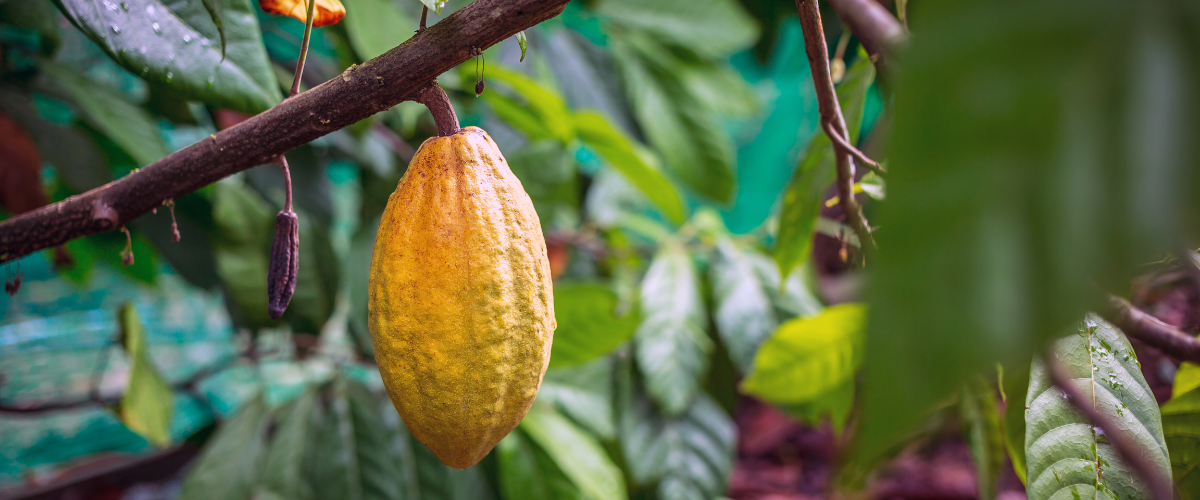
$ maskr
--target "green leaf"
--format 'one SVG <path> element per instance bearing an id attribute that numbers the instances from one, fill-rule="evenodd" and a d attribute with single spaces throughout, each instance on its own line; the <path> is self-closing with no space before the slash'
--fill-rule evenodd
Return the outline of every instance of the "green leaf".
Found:
<path id="1" fill-rule="evenodd" d="M 735 429 L 733 423 L 720 407 L 705 394 L 700 394 L 680 417 L 671 418 L 658 414 L 649 400 L 638 397 L 622 418 L 621 442 L 630 474 L 637 484 L 645 486 L 658 482 L 658 498 L 706 500 L 725 494 L 734 459 Z"/>
<path id="2" fill-rule="evenodd" d="M 72 192 L 82 193 L 111 181 L 107 163 L 99 149 L 80 125 L 65 127 L 43 118 L 36 109 L 30 95 L 18 92 L 10 88 L 0 88 L 0 111 L 18 123 L 33 139 L 43 160 L 51 164 L 63 185 Z M 39 2 L 10 2 L 3 5 L 35 3 Z"/>
<path id="3" fill-rule="evenodd" d="M 942 3 L 921 13 L 921 35 L 905 52 L 904 73 L 896 80 L 894 135 L 889 142 L 888 200 L 871 216 L 880 250 L 870 267 L 867 296 L 872 305 L 863 383 L 861 454 L 869 456 L 918 423 L 929 407 L 949 397 L 969 377 L 1029 359 L 1034 351 L 1068 328 L 1089 309 L 1096 285 L 1109 290 L 1127 289 L 1137 266 L 1183 248 L 1186 235 L 1200 234 L 1200 169 L 1193 168 L 1200 154 L 1198 94 L 1200 61 L 1191 38 L 1198 25 L 1193 11 L 1174 3 L 1016 0 L 1002 5 L 975 1 Z"/>
<path id="4" fill-rule="evenodd" d="M 606 287 L 594 284 L 568 284 L 554 287 L 555 316 L 558 326 L 555 331 L 549 367 L 577 365 L 608 353 L 632 336 L 639 322 L 639 316 L 634 311 L 623 316 L 616 316 L 617 296 Z"/>
<path id="5" fill-rule="evenodd" d="M 646 51 L 666 51 L 654 41 L 630 37 L 614 45 L 615 59 L 623 76 L 626 93 L 637 120 L 648 141 L 662 156 L 668 169 L 686 185 L 702 195 L 721 203 L 730 201 L 735 189 L 734 168 L 734 149 L 731 138 L 719 125 L 714 118 L 678 81 L 675 75 L 679 67 L 651 67 Z"/>
<path id="6" fill-rule="evenodd" d="M 782 321 L 796 317 L 806 317 L 818 314 L 825 307 L 813 290 L 812 270 L 807 267 L 801 267 L 789 274 L 786 280 L 781 281 L 779 267 L 769 256 L 756 252 L 746 252 L 745 256 L 763 284 L 775 308 L 775 314 Z"/>
<path id="7" fill-rule="evenodd" d="M 365 61 L 379 56 L 398 45 L 405 38 L 397 34 L 416 28 L 416 24 L 391 0 L 343 0 L 346 12 L 343 22 L 351 45 L 360 60 Z"/>
<path id="8" fill-rule="evenodd" d="M 529 134 L 531 139 L 552 138 L 568 145 L 575 137 L 574 122 L 566 104 L 557 93 L 522 74 L 495 63 L 486 70 L 486 79 L 500 82 L 515 92 L 524 100 L 524 104 L 515 104 L 520 109 L 529 113 L 537 120 L 544 132 L 532 127 L 529 131 L 537 131 L 538 135 Z M 526 130 L 518 125 L 528 118 L 518 117 L 511 111 L 516 101 L 508 102 L 499 92 L 485 92 L 482 97 L 494 106 L 492 107 L 502 119 L 509 121 L 510 115 L 515 121 L 514 125 Z M 497 102 L 504 103 L 497 108 Z"/>
<path id="9" fill-rule="evenodd" d="M 52 55 L 60 44 L 60 36 L 58 24 L 58 17 L 52 4 L 44 1 L 9 1 L 0 3 L 0 24 L 21 28 L 33 31 L 40 35 L 39 52 L 46 56 Z"/>
<path id="10" fill-rule="evenodd" d="M 1015 366 L 1011 369 L 1004 370 L 1003 388 L 1008 398 L 1006 403 L 1004 419 L 1005 445 L 1014 471 L 1023 484 L 1027 484 L 1027 464 L 1025 459 L 1026 409 L 1021 395 L 1028 393 L 1029 377 L 1030 369 L 1028 363 Z"/>
<path id="11" fill-rule="evenodd" d="M 446 2 L 445 0 L 420 0 L 423 5 L 433 11 L 437 14 L 440 14 L 441 10 L 445 6 Z"/>
<path id="12" fill-rule="evenodd" d="M 564 474 L 586 495 L 596 500 L 622 500 L 627 498 L 623 475 L 620 469 L 613 463 L 599 443 L 562 416 L 545 406 L 536 405 L 527 414 L 519 427 L 551 457 Z"/>
<path id="13" fill-rule="evenodd" d="M 1005 434 L 996 403 L 993 385 L 978 378 L 962 388 L 959 401 L 960 413 L 966 425 L 966 436 L 976 468 L 978 499 L 983 500 L 994 500 L 997 495 L 997 487 L 1000 475 L 1006 464 Z"/>
<path id="14" fill-rule="evenodd" d="M 230 300 L 226 302 L 235 313 L 234 318 L 236 323 L 254 329 L 276 325 L 267 315 L 267 274 L 270 246 L 275 233 L 274 215 L 261 197 L 238 179 L 234 178 L 216 183 L 212 202 L 213 216 L 217 231 L 213 239 L 213 251 L 216 262 L 216 269 Z"/>
<path id="15" fill-rule="evenodd" d="M 677 224 L 682 223 L 685 217 L 685 209 L 682 199 L 672 183 L 659 171 L 643 159 L 649 154 L 636 147 L 634 143 L 617 130 L 601 114 L 591 111 L 585 111 L 574 114 L 574 126 L 580 140 L 601 156 L 644 194 L 670 220 Z"/>
<path id="16" fill-rule="evenodd" d="M 294 294 L 283 318 L 296 332 L 319 333 L 333 312 L 339 287 L 340 271 L 327 228 L 323 227 L 304 211 L 299 211 L 298 215 L 300 234 L 300 246 L 299 265 Z M 273 240 L 275 235 L 274 224 L 268 236 Z"/>
<path id="17" fill-rule="evenodd" d="M 778 328 L 778 319 L 764 283 L 747 256 L 748 252 L 738 247 L 728 238 L 719 239 L 710 270 L 710 280 L 712 284 L 714 306 L 713 317 L 718 332 L 735 365 L 744 372 L 749 371 L 760 346 Z"/>
<path id="18" fill-rule="evenodd" d="M 1181 394 L 1174 395 L 1161 409 L 1163 432 L 1171 461 L 1171 466 L 1180 500 L 1200 500 L 1200 389 L 1194 388 Z"/>
<path id="19" fill-rule="evenodd" d="M 853 379 L 862 361 L 863 341 L 867 309 L 864 304 L 840 304 L 825 309 L 815 317 L 793 319 L 781 325 L 772 337 L 760 349 L 750 373 L 740 386 L 743 391 L 773 402 L 792 404 L 807 403 Z"/>
<path id="20" fill-rule="evenodd" d="M 127 303 L 121 307 L 118 316 L 121 329 L 121 341 L 130 361 L 129 377 L 125 392 L 119 403 L 119 414 L 122 422 L 131 430 L 144 437 L 155 446 L 161 448 L 168 446 L 171 440 L 170 428 L 174 410 L 174 394 L 152 361 L 145 331 L 139 319 L 135 306 L 131 303 Z"/>
<path id="21" fill-rule="evenodd" d="M 401 468 L 401 457 L 394 446 L 393 432 L 384 423 L 380 402 L 359 382 L 339 375 L 329 387 L 331 394 L 329 408 L 317 414 L 319 428 L 315 432 L 307 460 L 309 481 L 313 488 L 315 498 L 340 498 L 354 500 L 383 500 L 400 498 L 402 490 L 406 494 L 411 491 L 404 472 Z"/>
<path id="22" fill-rule="evenodd" d="M 262 42 L 255 10 L 249 0 L 223 0 L 219 26 L 213 22 L 214 16 L 207 8 L 211 0 L 200 2 L 185 0 L 126 0 L 122 3 L 103 0 L 54 0 L 61 11 L 85 34 L 115 61 L 129 71 L 149 81 L 167 86 L 184 95 L 210 105 L 253 114 L 271 107 L 280 100 L 280 91 Z M 210 40 L 220 39 L 224 32 L 228 43 L 218 47 Z"/>
<path id="23" fill-rule="evenodd" d="M 818 127 L 795 170 L 788 187 L 784 193 L 779 218 L 779 228 L 773 255 L 783 275 L 788 275 L 797 266 L 807 261 L 811 255 L 813 235 L 822 206 L 824 193 L 836 177 L 836 163 L 832 147 L 827 135 Z M 860 51 L 856 60 L 837 87 L 838 100 L 853 142 L 857 142 L 863 118 L 867 93 L 875 77 L 875 68 L 866 54 Z"/>
<path id="24" fill-rule="evenodd" d="M 676 244 L 669 243 L 661 248 L 651 264 L 643 280 L 641 291 L 641 309 L 645 315 L 634 336 L 637 363 L 644 376 L 647 390 L 668 415 L 677 415 L 686 410 L 699 390 L 699 383 L 707 370 L 713 345 L 705 331 L 707 320 L 698 277 L 690 258 L 684 249 Z"/>
<path id="25" fill-rule="evenodd" d="M 499 480 L 502 496 L 506 500 L 519 500 L 541 498 L 550 498 L 545 473 L 540 467 L 532 444 L 518 431 L 509 433 L 495 447 L 499 471 Z"/>
<path id="26" fill-rule="evenodd" d="M 1200 365 L 1188 362 L 1182 362 L 1176 372 L 1172 389 L 1172 398 L 1178 397 L 1186 393 L 1190 392 L 1194 389 L 1200 387 Z"/>
<path id="27" fill-rule="evenodd" d="M 412 443 L 416 458 L 421 500 L 490 500 L 494 498 L 493 489 L 484 475 L 481 467 L 472 467 L 465 470 L 455 470 L 443 464 L 423 445 L 413 439 Z"/>
<path id="28" fill-rule="evenodd" d="M 621 24 L 642 30 L 708 58 L 722 59 L 753 44 L 758 38 L 759 30 L 755 22 L 735 0 L 659 0 L 652 2 L 633 0 L 605 0 L 597 6 L 597 12 Z"/>
<path id="29" fill-rule="evenodd" d="M 1062 498 L 1067 494 L 1110 499 L 1150 499 L 1150 491 L 1121 460 L 1106 438 L 1079 413 L 1061 391 L 1054 387 L 1042 364 L 1036 361 L 1032 367 L 1026 405 L 1026 447 L 1028 494 L 1030 500 Z M 1142 374 L 1132 346 L 1121 332 L 1095 315 L 1090 314 L 1079 326 L 1078 333 L 1057 340 L 1052 347 L 1054 355 L 1070 373 L 1072 385 L 1096 411 L 1119 423 L 1121 431 L 1141 449 L 1144 458 L 1168 475 L 1170 466 L 1157 402 Z"/>
<path id="30" fill-rule="evenodd" d="M 305 474 L 305 458 L 313 428 L 313 413 L 317 398 L 317 391 L 312 387 L 307 387 L 290 406 L 278 424 L 267 452 L 263 477 L 258 496 L 283 500 L 305 500 L 313 498 L 313 493 Z"/>
<path id="31" fill-rule="evenodd" d="M 183 482 L 179 500 L 200 500 L 218 498 L 229 500 L 252 500 L 261 473 L 265 451 L 264 440 L 268 421 L 266 404 L 260 394 L 251 399 L 230 419 L 221 425 L 205 445 Z"/>
<path id="32" fill-rule="evenodd" d="M 514 35 L 520 47 L 521 51 L 519 62 L 523 62 L 526 54 L 528 43 L 527 38 L 523 30 Z"/>
<path id="33" fill-rule="evenodd" d="M 39 65 L 42 73 L 48 77 L 55 88 L 72 101 L 78 107 L 85 122 L 112 140 L 142 166 L 148 165 L 167 155 L 168 151 L 153 119 L 141 108 L 128 101 L 121 95 L 106 86 L 96 83 L 72 69 L 53 63 L 42 61 Z"/>
<path id="34" fill-rule="evenodd" d="M 600 438 L 606 440 L 615 438 L 616 432 L 612 404 L 612 364 L 609 358 L 600 358 L 579 366 L 552 368 L 547 371 L 537 395 L 537 400 L 550 404 Z"/>
<path id="35" fill-rule="evenodd" d="M 855 402 L 856 388 L 854 379 L 847 379 L 837 386 L 809 399 L 805 402 L 797 404 L 783 403 L 775 403 L 780 409 L 809 426 L 815 427 L 821 425 L 827 417 L 835 433 L 841 433 L 848 419 Z"/>
<path id="36" fill-rule="evenodd" d="M 205 10 L 209 13 L 210 17 L 218 32 L 221 45 L 221 51 L 222 61 L 226 57 L 227 43 L 225 29 L 223 21 L 222 4 L 222 0 L 202 0 Z"/>
<path id="37" fill-rule="evenodd" d="M 376 216 L 368 224 L 364 224 L 351 240 L 348 255 L 344 262 L 345 267 L 343 271 L 347 285 L 347 299 L 349 303 L 349 327 L 358 351 L 370 358 L 374 356 L 372 340 L 367 322 L 368 315 L 370 262 L 380 218 Z"/>
<path id="38" fill-rule="evenodd" d="M 574 155 L 561 143 L 551 138 L 528 142 L 516 150 L 505 155 L 508 164 L 530 197 L 539 216 L 543 228 L 554 228 L 566 224 L 573 226 L 578 219 L 579 196 L 580 190 Z"/>

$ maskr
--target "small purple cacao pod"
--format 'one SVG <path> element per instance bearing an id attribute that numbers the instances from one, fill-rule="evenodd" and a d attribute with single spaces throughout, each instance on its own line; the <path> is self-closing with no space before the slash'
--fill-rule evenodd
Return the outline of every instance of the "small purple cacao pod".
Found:
<path id="1" fill-rule="evenodd" d="M 299 246 L 299 236 L 298 219 L 295 213 L 290 211 L 282 211 L 277 215 L 276 224 L 276 235 L 271 252 L 268 271 L 268 314 L 273 319 L 279 319 L 286 309 L 295 290 L 298 268 Z"/>
<path id="2" fill-rule="evenodd" d="M 482 80 L 478 80 L 475 86 L 475 92 L 478 98 L 484 92 L 485 86 L 486 86 L 484 81 Z"/>

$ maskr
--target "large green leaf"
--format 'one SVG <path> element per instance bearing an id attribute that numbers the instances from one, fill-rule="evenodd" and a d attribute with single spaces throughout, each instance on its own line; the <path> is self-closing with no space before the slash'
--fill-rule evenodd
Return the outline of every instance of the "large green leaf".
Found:
<path id="1" fill-rule="evenodd" d="M 283 318 L 296 332 L 319 333 L 333 312 L 339 287 L 340 271 L 332 245 L 332 240 L 327 229 L 305 212 L 298 212 L 300 235 L 300 245 L 299 266 L 294 294 Z M 271 239 L 275 236 L 274 227 L 270 234 Z"/>
<path id="2" fill-rule="evenodd" d="M 1175 482 L 1180 500 L 1200 500 L 1200 388 L 1195 384 L 1200 381 L 1200 369 L 1189 363 L 1184 363 L 1176 376 L 1175 389 L 1181 389 L 1181 382 L 1192 388 L 1174 394 L 1170 400 L 1161 407 L 1163 432 L 1169 453 Z"/>
<path id="3" fill-rule="evenodd" d="M 548 406 L 535 405 L 520 424 L 520 428 L 534 442 L 550 456 L 565 475 L 586 495 L 595 500 L 622 500 L 627 498 L 622 471 L 614 464 L 598 442 Z"/>
<path id="4" fill-rule="evenodd" d="M 230 299 L 227 303 L 235 313 L 234 318 L 237 323 L 255 329 L 278 324 L 267 316 L 267 274 L 270 246 L 275 233 L 274 215 L 261 197 L 242 183 L 239 177 L 218 182 L 215 186 L 212 204 L 217 233 L 213 239 L 213 251 L 216 262 L 216 270 Z"/>
<path id="5" fill-rule="evenodd" d="M 781 325 L 771 338 L 767 340 L 759 351 L 749 375 L 741 384 L 741 390 L 773 402 L 792 404 L 807 403 L 853 379 L 862 361 L 863 341 L 867 308 L 861 304 L 841 304 L 824 309 L 817 317 L 793 319 Z"/>
<path id="6" fill-rule="evenodd" d="M 368 60 L 379 56 L 396 46 L 405 39 L 412 29 L 416 29 L 416 23 L 412 20 L 392 0 L 342 0 L 347 12 L 343 21 L 350 43 L 360 60 Z"/>
<path id="7" fill-rule="evenodd" d="M 499 65 L 493 65 L 486 70 L 486 77 L 490 80 L 500 82 L 502 87 L 510 88 L 521 97 L 524 103 L 518 103 L 497 92 L 485 92 L 482 97 L 493 105 L 493 110 L 502 118 L 526 132 L 534 139 L 553 138 L 565 144 L 570 142 L 575 136 L 574 126 L 571 114 L 565 102 L 557 93 L 522 74 Z M 521 126 L 530 118 L 518 117 L 517 111 L 536 120 L 537 127 Z"/>
<path id="8" fill-rule="evenodd" d="M 757 39 L 759 30 L 755 22 L 735 0 L 658 0 L 651 2 L 636 0 L 605 0 L 596 7 L 598 12 L 614 21 L 652 33 L 678 46 L 689 49 L 704 57 L 719 59 L 752 45 Z"/>
<path id="9" fill-rule="evenodd" d="M 888 199 L 872 217 L 880 250 L 870 265 L 867 296 L 872 306 L 866 354 L 859 454 L 871 457 L 920 421 L 929 408 L 950 396 L 967 378 L 992 370 L 996 363 L 1016 365 L 1083 315 L 1096 285 L 1111 290 L 1126 289 L 1135 267 L 1185 246 L 1184 239 L 1200 233 L 1200 169 L 1195 168 L 1200 146 L 1199 100 L 1200 45 L 1194 41 L 1200 21 L 1192 7 L 1172 2 L 1059 1 L 1018 0 L 1001 4 L 978 1 L 937 3 L 921 11 L 921 36 L 913 38 L 895 86 L 895 118 L 889 152 Z"/>
<path id="10" fill-rule="evenodd" d="M 741 249 L 727 238 L 719 242 L 710 269 L 714 305 L 713 318 L 718 332 L 735 365 L 744 372 L 749 371 L 760 346 L 778 327 L 778 320 L 765 284 L 747 255 L 748 251 Z"/>
<path id="11" fill-rule="evenodd" d="M 732 422 L 722 409 L 704 393 L 694 399 L 684 413 L 675 418 L 665 417 L 656 411 L 651 401 L 638 396 L 622 417 L 621 441 L 629 472 L 636 483 L 647 486 L 657 482 L 658 498 L 674 500 L 704 500 L 718 497 L 725 493 L 734 458 L 735 430 Z"/>
<path id="12" fill-rule="evenodd" d="M 612 400 L 612 361 L 608 358 L 601 358 L 579 366 L 552 368 L 548 370 L 537 395 L 537 400 L 550 404 L 600 438 L 605 440 L 614 438 L 616 433 Z"/>
<path id="13" fill-rule="evenodd" d="M 78 107 L 85 122 L 114 142 L 140 165 L 148 165 L 167 155 L 168 151 L 155 123 L 148 113 L 108 87 L 94 82 L 72 69 L 49 62 L 42 62 L 39 67 L 50 80 L 54 88 L 70 99 Z"/>
<path id="14" fill-rule="evenodd" d="M 412 439 L 419 480 L 421 500 L 494 500 L 493 489 L 484 475 L 481 467 L 477 466 L 462 470 L 453 469 L 443 464 L 423 445 Z"/>
<path id="15" fill-rule="evenodd" d="M 634 336 L 638 365 L 645 378 L 647 391 L 668 415 L 676 415 L 686 410 L 699 390 L 699 384 L 708 367 L 712 343 L 705 331 L 707 318 L 700 290 L 699 278 L 687 252 L 679 244 L 669 243 L 660 249 L 644 277 L 641 290 L 641 308 L 645 315 Z"/>
<path id="16" fill-rule="evenodd" d="M 1150 499 L 1150 491 L 1119 457 L 1104 434 L 1075 409 L 1074 404 L 1086 404 L 1118 423 L 1120 431 L 1135 443 L 1145 459 L 1169 475 L 1170 465 L 1157 402 L 1144 378 L 1132 347 L 1121 332 L 1095 315 L 1089 315 L 1078 327 L 1078 332 L 1053 343 L 1053 355 L 1070 374 L 1070 382 L 1085 399 L 1082 403 L 1070 401 L 1052 383 L 1043 364 L 1035 362 L 1031 371 L 1026 416 L 1027 495 L 1030 500 L 1068 498 L 1067 495 L 1101 499 Z"/>
<path id="17" fill-rule="evenodd" d="M 584 363 L 609 352 L 632 336 L 639 323 L 639 316 L 635 311 L 622 316 L 616 316 L 617 295 L 603 285 L 582 283 L 554 286 L 555 317 L 558 325 L 555 331 L 549 367 L 568 366 Z"/>
<path id="18" fill-rule="evenodd" d="M 129 429 L 144 437 L 154 445 L 161 448 L 170 444 L 170 427 L 174 410 L 174 394 L 152 361 L 144 328 L 139 319 L 135 306 L 131 303 L 127 303 L 120 308 L 118 315 L 121 332 L 121 341 L 130 361 L 130 366 L 127 386 L 119 405 L 119 414 L 122 421 Z"/>
<path id="19" fill-rule="evenodd" d="M 671 182 L 645 158 L 648 154 L 617 130 L 601 114 L 591 111 L 582 111 L 574 115 L 575 128 L 580 140 L 601 156 L 644 194 L 670 220 L 676 223 L 682 223 L 685 217 L 685 210 L 682 199 Z"/>
<path id="20" fill-rule="evenodd" d="M 805 317 L 812 316 L 820 312 L 824 306 L 813 290 L 812 270 L 807 267 L 801 267 L 788 275 L 786 279 L 781 280 L 779 266 L 767 255 L 755 251 L 746 253 L 745 256 L 765 288 L 775 309 L 776 316 L 782 321 L 796 317 Z"/>
<path id="21" fill-rule="evenodd" d="M 774 249 L 772 253 L 782 273 L 787 276 L 797 266 L 807 261 L 811 255 L 813 235 L 823 203 L 824 194 L 836 177 L 836 162 L 831 143 L 827 135 L 818 127 L 795 169 L 788 187 L 784 193 L 779 218 L 779 228 Z M 863 118 L 867 93 L 875 77 L 875 67 L 865 53 L 860 51 L 857 58 L 837 87 L 838 100 L 853 142 L 857 142 Z"/>
<path id="22" fill-rule="evenodd" d="M 255 10 L 250 0 L 222 0 L 221 19 L 226 41 L 224 57 L 220 44 L 221 33 L 203 2 L 184 0 L 125 0 L 118 2 L 103 0 L 54 0 L 60 9 L 83 32 L 115 61 L 134 74 L 153 82 L 165 85 L 185 96 L 219 107 L 250 113 L 258 113 L 276 104 L 280 98 L 279 88 L 262 42 Z"/>
<path id="23" fill-rule="evenodd" d="M 261 475 L 265 450 L 264 440 L 268 421 L 266 405 L 261 395 L 249 400 L 232 418 L 220 425 L 214 435 L 210 438 L 185 479 L 179 496 L 179 500 L 203 500 L 215 498 L 230 500 L 251 500 L 254 496 L 257 483 Z"/>
<path id="24" fill-rule="evenodd" d="M 495 448 L 498 465 L 498 478 L 502 498 L 506 500 L 520 500 L 536 498 L 552 498 L 549 476 L 556 471 L 544 469 L 539 461 L 536 447 L 519 431 L 514 431 L 505 436 Z M 560 476 L 562 471 L 557 471 Z"/>
<path id="25" fill-rule="evenodd" d="M 580 190 L 574 154 L 563 144 L 553 139 L 543 139 L 526 143 L 518 149 L 505 154 L 507 162 L 530 198 L 538 215 L 545 233 L 564 225 L 574 226 L 578 220 Z"/>
<path id="26" fill-rule="evenodd" d="M 959 402 L 960 413 L 965 424 L 966 436 L 976 468 L 976 480 L 979 500 L 992 500 L 996 498 L 999 478 L 1006 464 L 1007 455 L 1004 431 L 994 392 L 993 386 L 980 377 L 963 387 Z"/>
<path id="27" fill-rule="evenodd" d="M 279 422 L 273 434 L 271 443 L 267 452 L 263 477 L 257 497 L 265 499 L 292 500 L 307 500 L 313 498 L 312 487 L 306 479 L 305 458 L 313 428 L 313 413 L 317 398 L 317 391 L 312 387 L 308 387 L 289 407 Z"/>

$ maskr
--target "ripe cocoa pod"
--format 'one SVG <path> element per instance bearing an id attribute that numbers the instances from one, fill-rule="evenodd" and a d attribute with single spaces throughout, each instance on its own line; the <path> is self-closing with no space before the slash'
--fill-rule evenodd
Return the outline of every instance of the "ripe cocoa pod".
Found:
<path id="1" fill-rule="evenodd" d="M 276 224 L 276 235 L 271 252 L 268 270 L 268 311 L 270 318 L 277 319 L 281 317 L 288 305 L 295 289 L 298 270 L 299 238 L 298 218 L 294 212 L 288 211 L 282 211 L 277 215 Z"/>
<path id="2" fill-rule="evenodd" d="M 475 464 L 521 421 L 534 400 L 548 363 L 555 322 L 550 268 L 539 219 L 530 200 L 493 141 L 478 127 L 468 127 L 448 136 L 430 138 L 421 145 L 387 205 L 378 230 L 369 275 L 369 323 L 376 360 L 389 395 L 410 432 L 448 466 L 462 470 Z"/>

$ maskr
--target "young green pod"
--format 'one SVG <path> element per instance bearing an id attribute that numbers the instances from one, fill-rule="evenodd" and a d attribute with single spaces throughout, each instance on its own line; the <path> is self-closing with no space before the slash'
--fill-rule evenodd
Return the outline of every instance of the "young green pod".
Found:
<path id="1" fill-rule="evenodd" d="M 270 318 L 277 319 L 281 317 L 290 301 L 295 289 L 298 270 L 299 238 L 298 218 L 294 212 L 288 211 L 282 211 L 277 215 L 276 224 L 276 235 L 271 252 L 268 271 L 268 311 Z"/>

